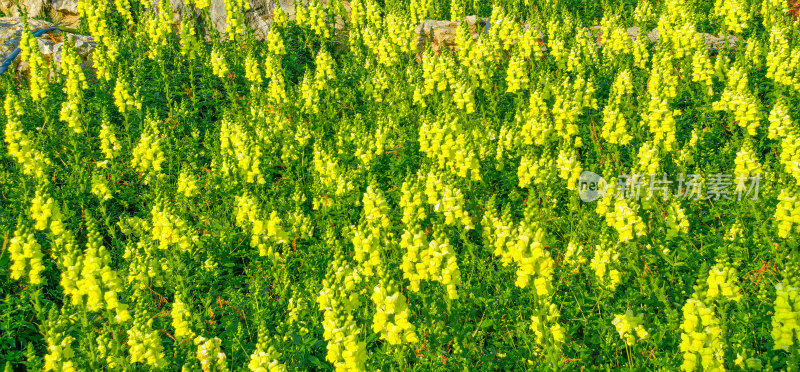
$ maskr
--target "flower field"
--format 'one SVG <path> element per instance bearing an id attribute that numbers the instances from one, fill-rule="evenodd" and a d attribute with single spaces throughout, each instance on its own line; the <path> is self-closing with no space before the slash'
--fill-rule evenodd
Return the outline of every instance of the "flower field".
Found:
<path id="1" fill-rule="evenodd" d="M 167 0 L 80 0 L 78 33 L 92 36 L 94 50 L 88 60 L 65 36 L 58 64 L 43 53 L 30 27 L 21 33 L 17 63 L 0 77 L 2 141 L 0 150 L 0 367 L 8 371 L 180 370 L 185 371 L 403 371 L 564 370 L 799 371 L 800 363 L 800 38 L 797 4 L 783 0 L 474 1 L 458 0 L 341 0 L 297 2 L 289 12 L 275 4 L 268 33 L 258 38 L 249 26 L 251 1 L 186 0 L 178 13 Z M 225 33 L 215 29 L 209 13 L 224 3 Z"/>

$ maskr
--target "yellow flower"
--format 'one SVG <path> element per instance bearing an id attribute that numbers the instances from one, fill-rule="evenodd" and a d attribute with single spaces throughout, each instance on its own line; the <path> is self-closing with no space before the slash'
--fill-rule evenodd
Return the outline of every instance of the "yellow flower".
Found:
<path id="1" fill-rule="evenodd" d="M 640 340 L 647 337 L 648 333 L 644 328 L 642 324 L 643 313 L 635 316 L 634 316 L 632 310 L 628 309 L 625 314 L 616 314 L 615 318 L 612 322 L 620 336 L 626 343 L 628 346 L 633 346 L 637 339 Z"/>
<path id="2" fill-rule="evenodd" d="M 785 280 L 780 283 L 775 285 L 776 292 L 775 307 L 775 313 L 772 318 L 772 336 L 774 343 L 774 349 L 788 351 L 796 344 L 795 340 L 800 331 L 800 287 L 791 284 L 789 280 Z"/>

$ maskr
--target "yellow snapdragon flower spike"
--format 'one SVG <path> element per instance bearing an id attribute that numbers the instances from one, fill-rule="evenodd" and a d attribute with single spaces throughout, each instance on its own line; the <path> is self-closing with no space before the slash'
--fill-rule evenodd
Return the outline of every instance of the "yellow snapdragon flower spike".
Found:
<path id="1" fill-rule="evenodd" d="M 12 263 L 9 269 L 11 279 L 18 280 L 27 277 L 31 285 L 45 284 L 45 281 L 41 274 L 44 270 L 42 249 L 35 237 L 33 233 L 29 233 L 24 229 L 17 229 L 11 239 L 8 248 L 11 258 Z"/>
<path id="2" fill-rule="evenodd" d="M 389 281 L 382 279 L 380 284 L 374 287 L 372 295 L 372 299 L 376 307 L 376 313 L 373 319 L 372 329 L 376 333 L 380 334 L 381 338 L 393 345 L 408 343 L 417 343 L 419 340 L 416 334 L 414 326 L 409 322 L 410 312 L 406 303 L 406 297 L 400 293 L 395 285 Z"/>
<path id="3" fill-rule="evenodd" d="M 757 156 L 753 148 L 753 144 L 748 141 L 743 143 L 741 150 L 737 152 L 734 162 L 735 166 L 734 173 L 734 179 L 745 179 L 762 173 L 762 168 Z"/>
<path id="4" fill-rule="evenodd" d="M 185 171 L 179 175 L 178 179 L 178 183 L 177 192 L 182 194 L 187 197 L 192 197 L 197 195 L 198 193 L 197 179 L 191 174 Z"/>
<path id="5" fill-rule="evenodd" d="M 226 23 L 226 34 L 230 39 L 235 40 L 245 32 L 245 13 L 251 9 L 249 0 L 226 0 L 224 3 L 225 7 Z"/>
<path id="6" fill-rule="evenodd" d="M 48 78 L 50 72 L 45 63 L 44 56 L 40 50 L 37 39 L 35 38 L 26 21 L 22 33 L 19 45 L 21 52 L 20 58 L 29 63 L 30 87 L 30 94 L 34 102 L 40 101 L 47 97 L 48 93 L 48 87 L 49 83 Z"/>
<path id="7" fill-rule="evenodd" d="M 30 211 L 31 213 L 31 217 L 35 222 L 34 228 L 40 231 L 49 228 L 53 235 L 56 236 L 60 235 L 64 230 L 63 217 L 60 208 L 53 198 L 41 190 L 37 190 L 33 199 Z"/>
<path id="8" fill-rule="evenodd" d="M 751 17 L 748 7 L 748 3 L 742 0 L 716 0 L 713 8 L 716 16 L 722 18 L 723 23 L 727 30 L 739 34 L 748 28 L 748 23 Z"/>
<path id="9" fill-rule="evenodd" d="M 673 199 L 668 208 L 667 221 L 667 229 L 666 236 L 668 240 L 682 234 L 688 234 L 690 225 L 684 209 L 680 205 L 677 199 Z"/>
<path id="10" fill-rule="evenodd" d="M 165 155 L 161 147 L 162 139 L 159 133 L 155 129 L 156 125 L 151 119 L 147 130 L 143 133 L 133 151 L 132 155 L 131 166 L 138 171 L 148 176 L 145 180 L 145 184 L 149 182 L 149 175 L 153 174 L 156 175 L 161 173 L 162 169 L 162 163 L 166 160 Z"/>
<path id="11" fill-rule="evenodd" d="M 192 330 L 190 321 L 191 317 L 191 313 L 188 306 L 183 302 L 181 300 L 180 296 L 177 295 L 171 311 L 172 323 L 175 330 L 174 336 L 177 340 L 194 339 L 196 335 Z"/>
<path id="12" fill-rule="evenodd" d="M 250 83 L 253 89 L 257 88 L 263 81 L 262 75 L 260 70 L 258 61 L 255 55 L 249 53 L 245 58 L 244 64 L 245 66 L 245 77 Z"/>
<path id="13" fill-rule="evenodd" d="M 99 134 L 100 142 L 100 147 L 101 151 L 104 155 L 106 160 L 112 160 L 119 155 L 122 147 L 113 130 L 108 120 L 104 119 L 101 125 Z"/>
<path id="14" fill-rule="evenodd" d="M 151 210 L 152 222 L 152 230 L 151 228 L 152 239 L 157 242 L 160 249 L 165 249 L 177 245 L 181 251 L 190 251 L 199 239 L 198 235 L 193 235 L 188 224 L 181 218 L 175 215 L 166 207 L 157 202 Z"/>
<path id="15" fill-rule="evenodd" d="M 105 177 L 101 175 L 97 174 L 92 174 L 92 184 L 91 189 L 92 193 L 96 195 L 101 201 L 105 201 L 113 198 L 113 195 L 108 187 Z"/>
<path id="16" fill-rule="evenodd" d="M 766 76 L 778 84 L 789 87 L 796 91 L 800 90 L 800 50 L 790 46 L 789 29 L 775 26 L 770 29 L 769 50 L 766 56 L 767 71 Z"/>
<path id="17" fill-rule="evenodd" d="M 114 90 L 114 101 L 120 113 L 124 114 L 143 109 L 142 108 L 142 103 L 138 93 L 131 94 L 130 85 L 126 79 L 122 77 L 117 79 Z"/>
<path id="18" fill-rule="evenodd" d="M 550 253 L 544 246 L 545 238 L 545 230 L 536 224 L 532 218 L 527 218 L 514 227 L 509 214 L 504 214 L 501 219 L 490 208 L 484 216 L 483 225 L 483 234 L 487 237 L 494 254 L 499 257 L 504 266 L 516 264 L 517 268 L 515 285 L 520 288 L 527 288 L 531 281 L 538 296 L 546 297 L 552 294 L 552 281 L 554 270 L 554 263 Z"/>
<path id="19" fill-rule="evenodd" d="M 508 87 L 506 92 L 510 93 L 514 93 L 521 90 L 527 89 L 530 80 L 528 76 L 526 61 L 519 54 L 514 54 L 511 59 L 506 74 L 506 82 Z"/>
<path id="20" fill-rule="evenodd" d="M 412 292 L 418 292 L 421 281 L 437 281 L 444 285 L 450 299 L 454 300 L 459 298 L 456 286 L 461 284 L 461 273 L 457 263 L 455 253 L 444 235 L 439 232 L 434 232 L 434 239 L 428 241 L 419 230 L 418 225 L 406 230 L 401 237 L 400 247 L 405 251 L 402 266 L 404 277 L 410 281 L 409 288 Z"/>
<path id="21" fill-rule="evenodd" d="M 695 371 L 700 367 L 705 371 L 724 371 L 724 346 L 721 336 L 722 330 L 719 319 L 713 309 L 698 299 L 697 292 L 692 297 L 688 299 L 682 310 L 684 318 L 681 324 L 681 342 L 679 346 L 680 350 L 683 355 L 683 362 L 680 368 L 684 371 Z"/>
<path id="22" fill-rule="evenodd" d="M 457 118 L 442 118 L 434 122 L 424 121 L 419 129 L 420 150 L 428 158 L 436 161 L 438 169 L 444 169 L 461 178 L 470 178 L 476 181 L 481 180 L 480 165 L 472 139 L 463 127 L 461 121 Z"/>
<path id="23" fill-rule="evenodd" d="M 391 236 L 389 230 L 391 222 L 388 217 L 388 214 L 390 209 L 385 199 L 383 193 L 379 190 L 376 191 L 370 184 L 364 194 L 362 202 L 364 207 L 363 211 L 364 217 L 364 221 L 354 233 L 352 240 L 355 250 L 354 259 L 362 265 L 364 276 L 371 276 L 375 273 L 374 269 L 380 265 L 382 261 L 382 254 L 391 240 Z"/>
<path id="24" fill-rule="evenodd" d="M 553 130 L 552 121 L 548 107 L 544 100 L 540 91 L 536 90 L 531 93 L 527 109 L 522 115 L 518 116 L 520 121 L 516 137 L 517 144 L 522 145 L 531 145 L 535 144 L 541 146 L 545 144 L 549 135 Z"/>
<path id="25" fill-rule="evenodd" d="M 624 314 L 616 314 L 614 319 L 612 322 L 620 336 L 621 339 L 625 341 L 628 346 L 632 346 L 637 340 L 641 340 L 647 337 L 648 333 L 643 326 L 643 314 L 633 315 L 633 313 L 630 309 Z"/>
<path id="26" fill-rule="evenodd" d="M 202 370 L 205 372 L 225 372 L 229 371 L 227 364 L 227 359 L 226 354 L 222 351 L 221 346 L 222 340 L 217 337 L 211 339 L 207 339 L 202 336 L 197 336 L 194 340 L 195 345 L 197 345 L 197 351 L 196 356 L 201 365 Z"/>
<path id="27" fill-rule="evenodd" d="M 569 266 L 576 266 L 581 265 L 586 263 L 587 259 L 583 254 L 583 246 L 571 240 L 568 244 L 564 254 L 562 262 Z"/>
<path id="28" fill-rule="evenodd" d="M 786 101 L 781 100 L 774 105 L 768 117 L 769 126 L 768 129 L 768 138 L 773 139 L 782 139 L 789 135 L 794 133 L 794 124 L 789 112 Z"/>
<path id="29" fill-rule="evenodd" d="M 212 73 L 216 76 L 222 79 L 228 75 L 229 71 L 228 67 L 225 61 L 225 58 L 222 51 L 215 47 L 211 49 L 210 60 L 212 69 Z"/>
<path id="30" fill-rule="evenodd" d="M 22 105 L 15 94 L 9 93 L 6 97 L 4 103 L 5 116 L 7 120 L 4 130 L 4 140 L 7 145 L 7 151 L 22 168 L 23 174 L 33 176 L 39 179 L 44 179 L 46 170 L 52 163 L 43 152 L 36 148 L 34 142 L 27 134 L 23 132 L 23 125 L 21 119 L 23 112 Z"/>
<path id="31" fill-rule="evenodd" d="M 67 335 L 62 332 L 58 333 L 54 332 L 48 332 L 46 337 L 47 343 L 47 349 L 48 353 L 44 356 L 44 371 L 76 372 L 77 368 L 72 360 L 75 354 L 71 344 L 75 341 L 74 337 Z"/>
<path id="32" fill-rule="evenodd" d="M 63 102 L 59 114 L 60 120 L 67 122 L 68 126 L 76 133 L 81 133 L 84 131 L 80 124 L 81 120 L 81 105 L 83 105 L 84 97 L 83 90 L 88 89 L 88 84 L 84 73 L 81 67 L 81 62 L 73 43 L 69 41 L 62 44 L 61 74 L 65 77 L 65 86 L 63 90 L 67 95 L 67 100 Z"/>
<path id="33" fill-rule="evenodd" d="M 612 85 L 610 98 L 603 111 L 603 125 L 601 135 L 608 142 L 620 145 L 627 145 L 634 138 L 630 135 L 626 119 L 624 115 L 622 106 L 625 98 L 633 94 L 632 76 L 629 70 L 624 70 L 618 74 Z"/>
<path id="34" fill-rule="evenodd" d="M 352 314 L 361 304 L 355 287 L 364 281 L 359 268 L 351 266 L 343 261 L 340 256 L 328 265 L 330 266 L 323 282 L 323 287 L 317 300 L 320 311 L 323 311 L 323 320 L 324 338 L 327 342 L 327 349 L 326 360 L 334 365 L 336 371 L 366 371 L 365 363 L 367 359 L 366 344 L 360 337 L 361 329 L 356 323 Z"/>
<path id="35" fill-rule="evenodd" d="M 270 52 L 271 53 L 276 56 L 282 56 L 286 53 L 286 49 L 282 34 L 280 28 L 274 26 L 269 29 L 267 36 L 267 47 Z M 277 9 L 280 9 L 280 6 L 276 6 Z M 276 23 L 273 21 L 273 25 Z"/>
<path id="36" fill-rule="evenodd" d="M 780 193 L 778 197 L 779 201 L 774 215 L 777 226 L 779 237 L 786 239 L 794 233 L 800 233 L 800 199 L 795 192 L 784 189 Z"/>
<path id="37" fill-rule="evenodd" d="M 592 269 L 599 284 L 603 287 L 613 292 L 621 282 L 621 273 L 616 269 L 609 269 L 610 265 L 617 266 L 619 263 L 619 254 L 616 248 L 608 246 L 608 242 L 595 246 L 594 256 L 590 262 L 590 266 Z"/>
<path id="38" fill-rule="evenodd" d="M 737 123 L 741 127 L 746 129 L 748 134 L 752 136 L 756 135 L 756 130 L 760 125 L 761 115 L 759 101 L 750 91 L 748 87 L 748 79 L 744 67 L 735 66 L 729 69 L 727 74 L 728 82 L 720 100 L 712 103 L 712 109 L 719 111 L 727 111 L 732 112 Z"/>
<path id="39" fill-rule="evenodd" d="M 535 185 L 544 184 L 547 182 L 549 173 L 555 169 L 555 164 L 552 158 L 546 156 L 538 159 L 533 163 L 527 155 L 523 155 L 520 162 L 520 165 L 517 170 L 517 174 L 519 181 L 518 187 L 523 188 L 528 187 L 531 183 Z"/>
<path id="40" fill-rule="evenodd" d="M 411 19 L 413 23 L 418 24 L 429 17 L 430 13 L 432 13 L 434 3 L 430 0 L 411 0 L 410 5 L 410 9 Z"/>
<path id="41" fill-rule="evenodd" d="M 165 358 L 162 344 L 157 330 L 153 330 L 153 318 L 146 321 L 137 315 L 136 319 L 134 320 L 133 327 L 127 330 L 130 359 L 130 363 L 143 363 L 154 368 L 162 368 L 167 366 L 167 362 Z"/>
<path id="42" fill-rule="evenodd" d="M 297 24 L 311 29 L 316 35 L 327 39 L 331 37 L 331 31 L 329 26 L 325 22 L 325 18 L 328 17 L 321 1 L 313 0 L 305 5 L 298 5 L 296 9 L 296 20 Z"/>
<path id="43" fill-rule="evenodd" d="M 149 59 L 157 60 L 162 57 L 164 50 L 169 44 L 169 38 L 172 33 L 172 7 L 169 0 L 159 0 L 159 9 L 168 9 L 168 11 L 160 11 L 157 13 L 147 13 L 146 17 L 144 21 L 145 25 L 145 31 L 148 37 L 149 45 L 150 49 L 148 55 Z"/>
<path id="44" fill-rule="evenodd" d="M 130 0 L 114 0 L 115 8 L 123 18 L 127 21 L 128 25 L 133 25 L 135 24 L 132 12 L 130 11 L 133 9 Z"/>
<path id="45" fill-rule="evenodd" d="M 62 265 L 66 268 L 62 273 L 60 282 L 65 294 L 71 297 L 73 305 L 84 305 L 88 311 L 95 311 L 110 310 L 116 313 L 115 319 L 122 324 L 130 319 L 130 313 L 127 305 L 119 301 L 120 294 L 124 289 L 123 281 L 120 275 L 110 267 L 111 261 L 111 255 L 102 244 L 102 238 L 97 230 L 94 220 L 87 216 L 87 246 L 82 255 L 76 247 L 70 249 L 62 258 Z M 73 240 L 70 233 L 68 239 Z"/>
<path id="46" fill-rule="evenodd" d="M 226 176 L 230 174 L 231 170 L 235 169 L 244 181 L 250 184 L 265 184 L 266 180 L 261 169 L 264 150 L 252 133 L 252 129 L 249 128 L 244 124 L 238 121 L 232 121 L 225 117 L 221 122 L 220 135 L 220 153 L 222 157 L 221 170 Z"/>
<path id="47" fill-rule="evenodd" d="M 99 44 L 106 44 L 108 39 L 112 36 L 108 21 L 110 18 L 110 2 L 102 0 L 87 0 L 79 2 L 77 7 L 82 20 L 86 20 L 90 33 Z"/>
<path id="48" fill-rule="evenodd" d="M 783 280 L 782 282 L 775 285 L 776 292 L 775 305 L 775 313 L 772 317 L 772 338 L 774 342 L 774 349 L 789 351 L 792 347 L 797 345 L 797 337 L 800 333 L 800 287 L 792 283 L 788 280 Z"/>
<path id="49" fill-rule="evenodd" d="M 266 329 L 259 329 L 259 333 L 258 340 L 256 344 L 256 348 L 250 356 L 250 360 L 248 364 L 249 370 L 253 372 L 284 372 L 288 370 L 285 365 L 279 362 L 279 359 L 281 355 L 274 346 L 269 345 L 266 335 Z"/>
<path id="50" fill-rule="evenodd" d="M 585 79 L 579 75 L 572 83 L 566 78 L 556 91 L 556 99 L 552 111 L 554 123 L 554 128 L 561 138 L 569 139 L 579 133 L 577 123 L 582 109 L 587 108 L 598 109 L 597 97 L 595 97 L 596 87 L 593 82 Z"/>
<path id="51" fill-rule="evenodd" d="M 559 178 L 565 180 L 567 185 L 567 189 L 575 191 L 578 187 L 578 179 L 583 169 L 578 157 L 577 153 L 574 149 L 563 146 L 560 150 L 556 162 L 556 166 Z"/>
<path id="52" fill-rule="evenodd" d="M 707 52 L 699 50 L 693 54 L 692 63 L 692 81 L 694 82 L 703 84 L 706 88 L 708 96 L 713 96 L 713 83 L 712 78 L 713 66 Z"/>
<path id="53" fill-rule="evenodd" d="M 624 28 L 617 25 L 618 18 L 604 15 L 600 26 L 603 39 L 603 53 L 605 58 L 612 61 L 616 60 L 625 55 L 632 54 L 633 52 L 633 45 Z"/>
<path id="54" fill-rule="evenodd" d="M 741 289 L 738 284 L 738 278 L 737 271 L 729 265 L 721 262 L 716 264 L 709 272 L 707 280 L 708 288 L 706 294 L 709 299 L 723 298 L 730 301 L 738 301 L 742 298 Z"/>
<path id="55" fill-rule="evenodd" d="M 531 324 L 529 328 L 534 332 L 536 345 L 540 348 L 551 342 L 558 346 L 564 343 L 565 339 L 565 333 L 563 328 L 557 321 L 561 314 L 557 306 L 547 301 L 542 301 L 541 304 L 545 312 L 544 316 L 536 315 L 531 316 Z M 549 332 L 550 337 L 546 340 L 544 332 L 546 328 Z"/>

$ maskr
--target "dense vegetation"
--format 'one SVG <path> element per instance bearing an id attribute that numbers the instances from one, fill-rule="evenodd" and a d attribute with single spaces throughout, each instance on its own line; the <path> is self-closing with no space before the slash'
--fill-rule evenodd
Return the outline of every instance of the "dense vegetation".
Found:
<path id="1" fill-rule="evenodd" d="M 257 41 L 244 24 L 247 1 L 226 1 L 227 33 L 207 33 L 209 0 L 186 1 L 199 14 L 172 25 L 172 14 L 154 12 L 145 0 L 80 1 L 81 30 L 97 40 L 90 69 L 83 68 L 78 53 L 65 42 L 61 66 L 53 66 L 42 55 L 30 30 L 23 33 L 21 59 L 29 64 L 29 73 L 1 76 L 3 145 L 0 149 L 0 361 L 7 369 L 58 370 L 420 370 L 796 370 L 800 364 L 800 284 L 798 245 L 800 229 L 800 45 L 793 9 L 783 0 L 635 1 L 351 1 L 349 16 L 340 0 L 297 6 L 296 20 L 277 9 L 266 41 Z M 459 25 L 453 48 L 419 47 L 414 28 L 426 19 L 460 19 L 472 14 L 489 18 L 490 27 Z M 603 175 L 609 186 L 598 200 L 588 201 L 578 187 L 583 170 Z M 730 35 L 735 42 L 709 45 L 703 35 Z M 337 16 L 345 19 L 346 28 L 335 27 Z M 626 29 L 640 27 L 633 41 Z M 645 36 L 657 27 L 657 41 Z"/>

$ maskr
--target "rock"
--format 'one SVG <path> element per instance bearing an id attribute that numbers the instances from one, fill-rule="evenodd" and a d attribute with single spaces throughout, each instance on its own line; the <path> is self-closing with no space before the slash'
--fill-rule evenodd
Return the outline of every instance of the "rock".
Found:
<path id="1" fill-rule="evenodd" d="M 283 10 L 293 17 L 295 13 L 293 0 L 250 0 L 250 10 L 246 11 L 245 16 L 247 26 L 252 29 L 255 35 L 258 40 L 264 40 L 271 25 L 273 12 L 276 4 L 281 4 Z M 208 9 L 212 27 L 223 36 L 226 32 L 226 18 L 224 0 L 212 0 L 210 8 Z M 180 24 L 184 16 L 188 14 L 189 10 L 183 0 L 170 0 L 173 16 L 173 23 L 177 28 Z M 152 3 L 154 9 L 158 10 L 159 0 L 153 0 Z M 200 18 L 199 12 L 195 17 Z"/>
<path id="2" fill-rule="evenodd" d="M 417 45 L 419 53 L 424 51 L 427 40 L 431 41 L 432 50 L 438 55 L 443 47 L 447 47 L 451 49 L 455 49 L 456 32 L 461 22 L 457 22 L 440 20 L 425 20 L 414 29 L 418 39 Z M 463 22 L 467 22 L 470 32 L 474 35 L 484 28 L 488 25 L 488 18 L 478 19 L 476 15 L 464 17 Z"/>
<path id="3" fill-rule="evenodd" d="M 78 0 L 21 0 L 20 3 L 24 12 L 31 18 L 50 17 L 56 24 L 71 28 L 77 27 L 79 20 L 79 13 L 77 8 Z M 21 16 L 20 9 L 17 4 L 17 0 L 0 0 L 0 12 L 10 16 L 16 17 Z"/>
<path id="4" fill-rule="evenodd" d="M 80 22 L 80 18 L 78 8 L 78 0 L 53 0 L 49 14 L 54 23 L 70 28 L 76 28 Z"/>
<path id="5" fill-rule="evenodd" d="M 21 6 L 23 11 L 30 17 L 33 18 L 41 17 L 45 16 L 50 7 L 50 1 L 44 0 L 0 0 L 0 11 L 7 15 L 16 16 L 21 16 L 19 6 Z"/>
<path id="6" fill-rule="evenodd" d="M 56 71 L 60 71 L 61 55 L 61 49 L 65 40 L 69 40 L 73 42 L 86 67 L 91 65 L 91 55 L 96 46 L 93 37 L 62 32 L 56 32 L 54 31 L 43 34 L 37 38 L 38 45 L 46 60 L 53 62 Z M 4 62 L 19 45 L 24 23 L 22 17 L 4 17 L 0 19 L 0 62 Z M 29 28 L 33 31 L 53 27 L 53 23 L 30 19 L 29 21 Z M 14 69 L 19 72 L 23 73 L 27 71 L 28 64 L 18 56 L 14 62 Z"/>

